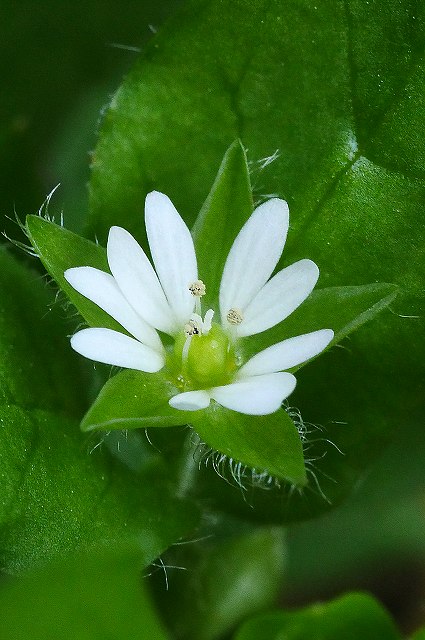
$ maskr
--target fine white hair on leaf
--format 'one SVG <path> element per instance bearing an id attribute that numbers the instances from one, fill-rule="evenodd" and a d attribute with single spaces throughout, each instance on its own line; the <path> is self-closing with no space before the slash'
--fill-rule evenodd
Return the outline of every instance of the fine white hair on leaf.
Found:
<path id="1" fill-rule="evenodd" d="M 141 48 L 136 46 L 123 44 L 119 43 L 112 42 L 107 45 L 108 46 L 112 48 L 113 48 L 136 53 L 140 53 L 141 52 Z M 149 27 L 151 26 L 150 24 Z"/>
<path id="2" fill-rule="evenodd" d="M 320 496 L 326 502 L 330 505 L 332 505 L 331 501 L 326 495 L 322 489 L 320 483 L 316 474 L 317 469 L 310 461 L 306 461 L 306 473 L 311 477 L 313 481 L 313 485 L 316 490 L 313 489 L 310 482 L 305 489 L 309 489 L 311 491 L 315 494 Z"/>
<path id="3" fill-rule="evenodd" d="M 158 557 L 150 566 L 151 569 L 152 570 L 142 576 L 143 578 L 147 578 L 153 575 L 159 571 L 163 571 L 166 591 L 170 590 L 169 589 L 169 583 L 167 570 L 172 569 L 187 571 L 189 569 L 186 567 L 169 564 L 165 564 L 161 557 Z"/>
<path id="4" fill-rule="evenodd" d="M 105 442 L 105 437 L 107 437 L 108 436 L 110 432 L 106 432 L 105 434 L 102 434 L 101 438 L 93 445 L 88 445 L 87 451 L 88 455 L 92 455 L 97 449 L 101 450 Z M 99 434 L 97 434 L 93 433 L 93 435 L 92 442 L 94 437 L 99 436 Z"/>
<path id="5" fill-rule="evenodd" d="M 42 204 L 39 208 L 38 212 L 38 216 L 41 217 L 50 222 L 54 222 L 54 216 L 49 214 L 49 206 L 53 196 L 58 188 L 61 186 L 59 182 L 51 191 L 46 198 Z M 61 221 L 63 224 L 63 218 L 61 213 Z"/>

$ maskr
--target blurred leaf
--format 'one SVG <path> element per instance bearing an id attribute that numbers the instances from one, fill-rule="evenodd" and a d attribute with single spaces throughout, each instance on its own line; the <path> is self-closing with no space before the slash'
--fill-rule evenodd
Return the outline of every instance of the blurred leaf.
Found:
<path id="1" fill-rule="evenodd" d="M 286 570 L 286 578 L 292 589 L 285 595 L 289 602 L 300 601 L 307 602 L 344 585 L 359 588 L 374 588 L 399 617 L 403 607 L 412 611 L 423 596 L 418 588 L 418 576 L 422 574 L 425 555 L 425 537 L 423 499 L 425 483 L 425 441 L 422 431 L 416 428 L 414 416 L 409 415 L 384 453 L 372 467 L 362 483 L 343 505 L 318 520 L 303 522 L 292 527 L 288 534 L 288 562 Z"/>
<path id="2" fill-rule="evenodd" d="M 2 497 L 0 512 L 0 563 L 4 570 L 14 573 L 34 564 L 38 564 L 57 554 L 99 545 L 119 549 L 120 545 L 132 543 L 138 546 L 141 560 L 144 565 L 148 564 L 173 543 L 196 525 L 196 510 L 189 504 L 171 497 L 166 473 L 155 463 L 148 463 L 140 474 L 132 473 L 98 446 L 102 441 L 84 441 L 76 423 L 41 411 L 27 412 L 17 407 L 2 405 L 0 409 L 0 464 L 2 480 Z"/>
<path id="3" fill-rule="evenodd" d="M 410 640 L 425 640 L 425 628 L 422 628 L 417 631 L 411 636 Z"/>
<path id="4" fill-rule="evenodd" d="M 0 612 L 3 640 L 93 640 L 138 640 L 143 637 L 158 640 L 166 640 L 168 637 L 153 608 L 139 573 L 143 566 L 140 554 L 136 548 L 118 549 L 112 547 L 101 553 L 75 555 L 71 558 L 54 562 L 15 581 L 10 581 L 0 589 Z"/>
<path id="5" fill-rule="evenodd" d="M 317 604 L 305 609 L 293 612 L 279 612 L 263 615 L 246 622 L 235 636 L 233 640 L 279 640 L 283 638 L 287 640 L 304 640 L 308 638 L 312 640 L 373 640 L 401 640 L 401 637 L 389 615 L 375 599 L 368 595 L 355 593 L 346 595 L 327 604 Z"/>
<path id="6" fill-rule="evenodd" d="M 0 72 L 2 79 L 2 96 L 0 118 L 0 210 L 3 214 L 1 228 L 16 237 L 16 226 L 5 217 L 13 215 L 14 208 L 19 214 L 35 210 L 48 192 L 60 182 L 63 186 L 57 203 L 63 206 L 66 222 L 75 229 L 76 219 L 72 220 L 73 213 L 78 215 L 79 222 L 86 213 L 86 207 L 76 211 L 75 192 L 80 193 L 87 179 L 89 161 L 88 152 L 92 149 L 99 111 L 137 56 L 137 52 L 152 36 L 152 31 L 158 28 L 167 16 L 181 4 L 181 0 L 144 0 L 140 4 L 130 0 L 122 0 L 119 13 L 115 6 L 100 0 L 77 0 L 71 4 L 62 4 L 60 12 L 51 0 L 39 0 L 36 7 L 30 0 L 23 0 L 20 12 L 7 3 L 0 3 Z M 67 143 L 59 159 L 54 150 L 57 145 L 58 134 L 64 136 L 67 128 Z M 79 109 L 80 122 L 77 133 L 70 130 L 70 116 L 74 117 Z M 80 138 L 86 130 L 88 135 L 84 143 Z M 77 155 L 76 146 L 79 140 L 81 145 Z M 82 181 L 76 184 L 77 172 Z"/>
<path id="7" fill-rule="evenodd" d="M 179 571 L 170 575 L 170 588 L 166 593 L 160 592 L 158 596 L 158 604 L 173 632 L 173 637 L 188 640 L 212 640 L 233 629 L 237 623 L 245 617 L 273 605 L 280 586 L 285 556 L 284 540 L 281 529 L 260 529 L 254 532 L 237 533 L 227 539 L 223 534 L 219 523 L 219 536 L 181 547 L 176 547 L 167 554 L 167 563 L 179 566 L 190 567 L 190 571 Z"/>

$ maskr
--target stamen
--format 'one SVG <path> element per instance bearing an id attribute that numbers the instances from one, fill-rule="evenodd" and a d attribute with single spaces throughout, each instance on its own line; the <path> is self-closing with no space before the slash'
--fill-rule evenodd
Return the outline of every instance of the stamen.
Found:
<path id="1" fill-rule="evenodd" d="M 205 285 L 202 280 L 197 280 L 189 284 L 189 290 L 192 294 L 195 297 L 199 297 L 197 298 L 204 296 L 206 292 L 206 288 Z"/>
<path id="2" fill-rule="evenodd" d="M 239 309 L 235 308 L 231 308 L 228 313 L 226 317 L 228 322 L 233 325 L 238 325 L 242 323 L 243 319 L 243 315 L 241 311 Z"/>
<path id="3" fill-rule="evenodd" d="M 189 290 L 195 298 L 195 310 L 197 314 L 201 314 L 201 303 L 200 298 L 205 295 L 206 291 L 206 287 L 202 280 L 197 280 L 189 284 Z"/>
<path id="4" fill-rule="evenodd" d="M 187 337 L 191 337 L 194 335 L 198 335 L 201 333 L 201 329 L 198 324 L 194 319 L 191 319 L 184 327 L 184 331 Z"/>

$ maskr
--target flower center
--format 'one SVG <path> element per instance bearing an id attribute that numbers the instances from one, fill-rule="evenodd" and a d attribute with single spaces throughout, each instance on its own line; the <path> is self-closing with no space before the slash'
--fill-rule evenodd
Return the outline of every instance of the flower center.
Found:
<path id="1" fill-rule="evenodd" d="M 193 318 L 185 327 L 185 331 L 176 338 L 174 349 L 176 360 L 180 363 L 179 367 L 187 389 L 192 388 L 208 388 L 229 383 L 236 368 L 236 363 L 234 351 L 226 334 L 218 324 L 210 324 L 206 333 L 202 331 L 202 326 Z M 204 324 L 207 320 L 207 312 Z"/>

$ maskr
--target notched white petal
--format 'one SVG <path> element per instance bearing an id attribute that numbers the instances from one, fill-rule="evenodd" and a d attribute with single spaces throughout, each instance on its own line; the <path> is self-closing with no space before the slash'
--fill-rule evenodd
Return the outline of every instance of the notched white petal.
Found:
<path id="1" fill-rule="evenodd" d="M 257 376 L 286 370 L 302 363 L 316 356 L 324 350 L 329 344 L 333 338 L 334 332 L 329 329 L 324 329 L 291 338 L 273 345 L 253 356 L 238 372 L 238 379 L 242 379 L 250 376 Z"/>
<path id="2" fill-rule="evenodd" d="M 88 266 L 68 269 L 64 274 L 65 278 L 74 289 L 97 305 L 113 318 L 135 337 L 142 342 L 161 352 L 163 348 L 157 332 L 139 316 L 127 301 L 119 288 L 113 276 L 100 270 Z"/>
<path id="3" fill-rule="evenodd" d="M 316 264 L 308 259 L 303 259 L 287 267 L 279 272 L 268 282 L 263 287 L 244 311 L 244 321 L 236 327 L 237 337 L 242 337 L 257 334 L 274 326 L 290 315 L 310 294 L 316 285 L 319 275 L 319 270 Z"/>
<path id="4" fill-rule="evenodd" d="M 186 411 L 195 411 L 207 408 L 210 403 L 210 396 L 206 391 L 202 390 L 191 391 L 178 394 L 169 400 L 169 405 L 176 409 Z"/>
<path id="5" fill-rule="evenodd" d="M 220 289 L 220 311 L 224 327 L 229 309 L 244 309 L 250 302 L 269 278 L 281 256 L 286 239 L 289 225 L 289 212 L 287 202 L 276 198 L 268 201 L 258 207 L 242 228 L 231 247 L 224 269 Z"/>
<path id="6" fill-rule="evenodd" d="M 189 230 L 169 198 L 163 194 L 155 191 L 147 194 L 145 206 L 145 215 L 146 229 L 150 248 L 156 271 L 168 301 L 178 321 L 182 324 L 186 322 L 194 308 L 195 300 L 189 289 L 194 282 L 198 281 L 197 264 L 193 241 Z"/>
<path id="7" fill-rule="evenodd" d="M 92 360 L 125 368 L 133 369 L 151 373 L 159 371 L 165 364 L 165 357 L 157 351 L 124 334 L 105 328 L 87 328 L 76 333 L 71 339 L 71 345 L 73 349 L 82 355 Z"/>
<path id="8" fill-rule="evenodd" d="M 163 290 L 156 274 L 144 251 L 130 233 L 120 227 L 115 226 L 110 229 L 107 246 L 107 253 L 109 266 L 118 286 L 129 303 L 142 318 L 148 323 L 159 330 L 172 335 L 178 330 L 178 324 L 170 306 L 167 301 Z"/>
<path id="9" fill-rule="evenodd" d="M 292 374 L 284 372 L 246 378 L 228 385 L 213 388 L 209 392 L 211 397 L 224 407 L 244 414 L 253 415 L 265 415 L 273 413 L 279 409 L 284 399 L 290 395 L 294 389 L 296 384 L 296 379 Z"/>

